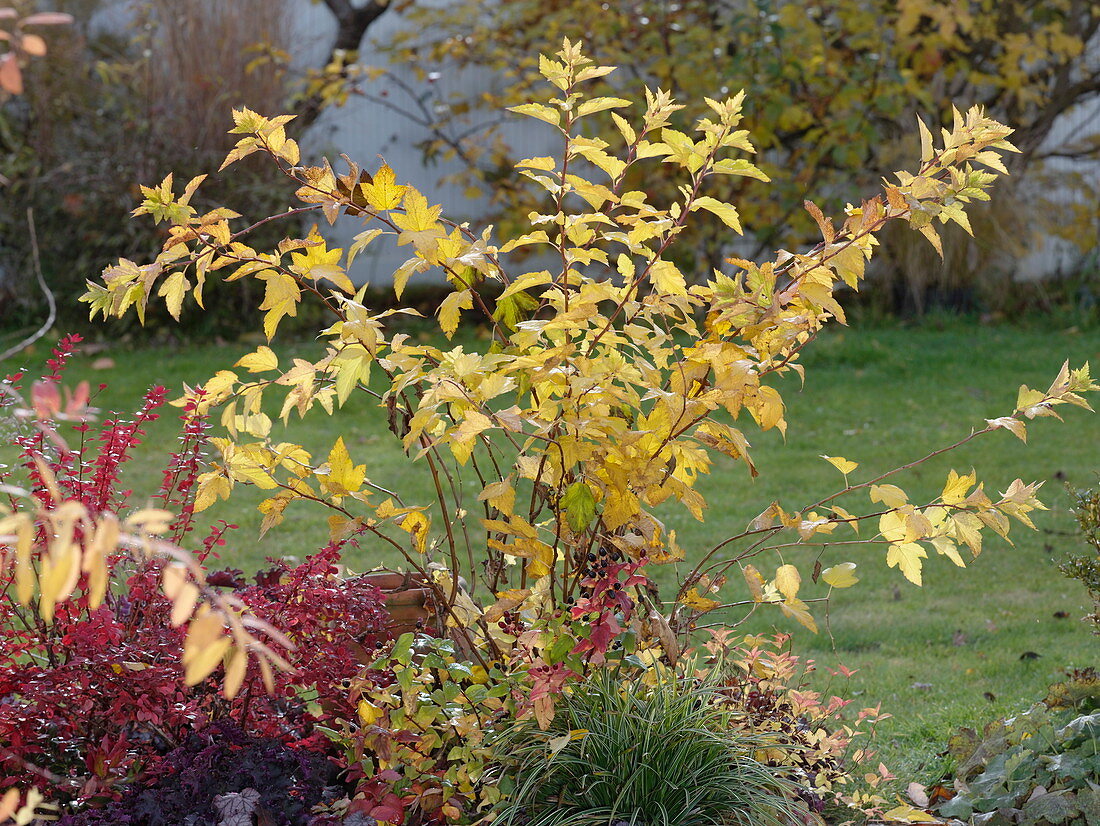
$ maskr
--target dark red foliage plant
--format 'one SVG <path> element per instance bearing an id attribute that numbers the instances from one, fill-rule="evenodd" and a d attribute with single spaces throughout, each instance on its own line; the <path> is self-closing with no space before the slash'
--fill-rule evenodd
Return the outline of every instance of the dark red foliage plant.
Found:
<path id="1" fill-rule="evenodd" d="M 257 584 L 238 590 L 238 594 L 256 615 L 284 631 L 290 638 L 301 642 L 291 659 L 297 674 L 279 683 L 274 694 L 266 693 L 256 674 L 251 675 L 243 695 L 242 717 L 248 717 L 258 732 L 266 736 L 286 738 L 289 718 L 314 723 L 321 714 L 334 714 L 349 720 L 354 711 L 346 683 L 365 669 L 362 663 L 374 660 L 374 649 L 388 638 L 386 628 L 388 619 L 381 591 L 361 578 L 344 579 L 339 576 L 341 552 L 345 543 L 332 543 L 293 568 L 284 561 L 272 560 L 273 567 L 256 576 Z M 320 745 L 320 734 L 312 734 L 313 744 Z"/>
<path id="2" fill-rule="evenodd" d="M 232 720 L 246 736 L 268 738 L 293 748 L 307 748 L 324 758 L 328 743 L 315 728 L 325 708 L 349 714 L 343 682 L 361 670 L 366 650 L 385 639 L 386 616 L 380 591 L 361 580 L 341 577 L 341 544 L 332 544 L 294 566 L 278 560 L 250 586 L 237 571 L 211 573 L 207 585 L 226 587 L 260 619 L 283 631 L 298 647 L 287 656 L 295 670 L 274 675 L 274 693 L 266 692 L 258 665 L 251 661 L 241 690 L 228 701 L 212 677 L 190 688 L 184 684 L 181 657 L 186 632 L 172 623 L 172 605 L 161 589 L 161 563 L 120 551 L 109 557 L 109 587 L 103 603 L 93 608 L 84 580 L 70 599 L 58 605 L 51 624 L 16 598 L 12 570 L 0 575 L 0 788 L 37 786 L 70 809 L 115 800 L 159 772 L 166 755 L 216 720 Z M 111 415 L 96 424 L 86 383 L 69 392 L 62 384 L 64 370 L 80 339 L 69 335 L 56 346 L 44 376 L 25 393 L 18 374 L 0 384 L 0 432 L 17 462 L 0 468 L 0 488 L 14 509 L 20 487 L 51 508 L 61 499 L 78 501 L 91 513 L 125 513 L 131 492 L 123 488 L 124 471 L 167 399 L 165 387 L 151 387 L 131 416 Z M 210 423 L 191 404 L 184 408 L 177 450 L 169 455 L 157 499 L 175 517 L 165 538 L 185 548 L 190 543 L 195 557 L 205 563 L 236 527 L 221 521 L 195 541 L 194 481 L 203 467 Z"/>

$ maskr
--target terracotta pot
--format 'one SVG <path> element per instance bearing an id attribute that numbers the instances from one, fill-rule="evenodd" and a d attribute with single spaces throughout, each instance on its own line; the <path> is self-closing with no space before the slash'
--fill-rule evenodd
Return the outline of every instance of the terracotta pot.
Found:
<path id="1" fill-rule="evenodd" d="M 404 633 L 421 631 L 433 634 L 441 634 L 441 626 L 432 590 L 421 575 L 386 572 L 372 572 L 361 576 L 362 580 L 380 589 L 383 593 L 385 607 L 391 616 L 387 629 L 395 638 Z"/>

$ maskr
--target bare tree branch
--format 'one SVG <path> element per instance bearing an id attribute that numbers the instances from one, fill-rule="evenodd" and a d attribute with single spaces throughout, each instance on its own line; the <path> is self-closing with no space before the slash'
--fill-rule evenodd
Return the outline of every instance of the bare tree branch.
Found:
<path id="1" fill-rule="evenodd" d="M 325 65 L 329 64 L 342 53 L 357 52 L 368 29 L 389 8 L 390 0 L 370 0 L 362 6 L 355 6 L 351 0 L 323 0 L 324 4 L 331 12 L 336 22 L 337 26 Z M 303 99 L 297 107 L 295 127 L 300 134 L 316 121 L 323 109 L 324 102 L 320 94 L 314 94 Z"/>
<path id="2" fill-rule="evenodd" d="M 40 255 L 32 209 L 28 207 L 27 218 L 31 244 L 33 267 L 39 286 L 46 298 L 49 310 L 46 321 L 33 333 L 28 337 L 0 354 L 0 361 L 6 360 L 37 341 L 46 334 L 56 321 L 57 311 L 55 296 L 48 286 L 44 278 L 41 266 Z"/>

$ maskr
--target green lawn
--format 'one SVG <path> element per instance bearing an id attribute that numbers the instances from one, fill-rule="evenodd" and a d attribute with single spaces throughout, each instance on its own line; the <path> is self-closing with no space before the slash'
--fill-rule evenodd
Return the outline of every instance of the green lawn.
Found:
<path id="1" fill-rule="evenodd" d="M 880 702 L 895 717 L 879 728 L 881 758 L 903 778 L 923 777 L 937 768 L 937 753 L 955 725 L 978 725 L 1038 698 L 1065 667 L 1097 664 L 1097 642 L 1077 619 L 1087 608 L 1084 590 L 1059 576 L 1053 561 L 1077 544 L 1061 479 L 1079 487 L 1091 484 L 1100 468 L 1100 417 L 1072 408 L 1064 425 L 1050 418 L 1032 423 L 1026 447 L 1003 430 L 916 469 L 899 481 L 915 497 L 938 494 L 948 468 L 975 469 L 990 488 L 1002 490 L 1015 478 L 1051 480 L 1042 493 L 1051 510 L 1038 516 L 1039 532 L 1015 532 L 1016 547 L 988 537 L 985 553 L 964 571 L 942 558 L 927 561 L 925 587 L 919 590 L 886 566 L 883 550 L 828 550 L 823 562 L 855 561 L 862 580 L 856 588 L 836 593 L 830 612 L 831 638 L 796 629 L 776 611 L 754 616 L 748 626 L 757 632 L 772 627 L 796 631 L 797 648 L 823 665 L 858 668 L 849 685 L 830 685 L 868 705 Z M 775 434 L 757 435 L 755 456 L 761 477 L 751 482 L 741 465 L 721 464 L 702 487 L 712 505 L 705 525 L 674 511 L 667 518 L 691 556 L 736 532 L 776 498 L 793 508 L 839 488 L 841 477 L 818 454 L 842 455 L 862 464 L 851 478 L 857 482 L 960 438 L 988 418 L 1011 412 L 1020 383 L 1045 389 L 1065 358 L 1100 366 L 1100 334 L 1071 331 L 1045 331 L 952 324 L 943 329 L 863 329 L 838 331 L 816 342 L 808 356 L 805 389 L 790 382 L 785 389 L 790 425 L 785 445 Z M 110 385 L 98 402 L 105 409 L 131 409 L 146 386 L 157 381 L 174 390 L 199 381 L 251 349 L 247 344 L 133 351 L 119 349 L 75 359 L 71 375 Z M 356 462 L 366 462 L 373 481 L 408 492 L 406 501 L 429 501 L 430 490 L 420 467 L 409 467 L 384 427 L 383 413 L 364 402 L 347 406 L 329 419 L 291 420 L 286 436 L 320 452 L 342 433 Z M 259 541 L 253 491 L 242 490 L 234 505 L 220 505 L 203 516 L 240 524 L 223 554 L 225 565 L 254 570 L 265 556 L 303 555 L 326 541 L 325 514 L 299 503 L 289 509 L 287 522 Z M 154 428 L 125 482 L 143 497 L 157 488 L 161 461 L 173 445 L 175 420 L 171 411 Z M 365 546 L 348 560 L 354 568 L 394 562 L 380 548 Z M 43 348 L 18 362 L 36 367 L 46 356 Z M 94 371 L 92 361 L 107 355 L 116 366 Z M 304 344 L 282 350 L 309 353 L 315 345 Z"/>

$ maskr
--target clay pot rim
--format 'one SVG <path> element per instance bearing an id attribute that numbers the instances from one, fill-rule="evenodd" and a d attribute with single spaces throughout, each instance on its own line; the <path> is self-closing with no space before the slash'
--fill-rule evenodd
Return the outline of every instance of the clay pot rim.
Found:
<path id="1" fill-rule="evenodd" d="M 425 587 L 429 584 L 423 575 L 413 572 L 399 572 L 380 570 L 376 571 L 370 571 L 357 575 L 353 579 L 373 585 L 383 591 L 407 590 L 412 589 L 431 590 Z"/>

